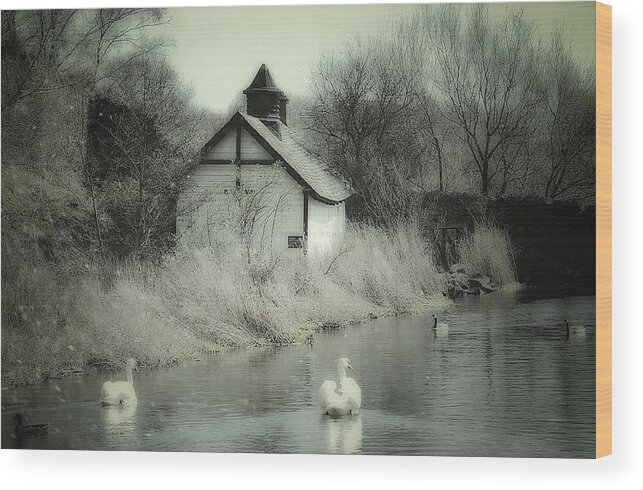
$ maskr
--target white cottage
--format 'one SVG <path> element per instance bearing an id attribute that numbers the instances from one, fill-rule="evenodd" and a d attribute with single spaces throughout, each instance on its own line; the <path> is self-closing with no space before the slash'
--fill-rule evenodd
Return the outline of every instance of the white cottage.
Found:
<path id="1" fill-rule="evenodd" d="M 275 84 L 266 66 L 262 65 L 251 84 L 244 92 L 247 98 L 247 113 L 237 112 L 212 138 L 202 149 L 200 162 L 191 175 L 191 185 L 179 201 L 179 208 L 190 211 L 179 214 L 177 221 L 177 235 L 207 247 L 225 219 L 236 219 L 245 233 L 251 234 L 254 250 L 265 250 L 268 246 L 274 250 L 294 254 L 305 252 L 316 254 L 329 249 L 341 239 L 345 229 L 345 201 L 350 195 L 348 188 L 328 171 L 324 165 L 298 145 L 287 123 L 287 98 Z"/>

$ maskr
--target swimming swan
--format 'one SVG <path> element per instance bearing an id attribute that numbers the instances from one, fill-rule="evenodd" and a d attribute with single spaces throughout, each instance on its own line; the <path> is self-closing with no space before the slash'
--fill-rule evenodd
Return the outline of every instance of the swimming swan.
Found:
<path id="1" fill-rule="evenodd" d="M 346 375 L 346 369 L 353 369 L 350 361 L 346 358 L 341 358 L 338 362 L 339 386 L 332 380 L 326 380 L 321 386 L 319 392 L 319 397 L 324 414 L 333 417 L 337 417 L 347 415 L 356 415 L 359 411 L 361 404 L 361 390 L 355 381 Z"/>
<path id="2" fill-rule="evenodd" d="M 569 325 L 568 320 L 565 320 L 566 332 L 566 339 L 569 339 L 571 335 L 572 336 L 577 337 L 584 337 L 586 332 L 585 326 L 581 325 Z"/>
<path id="3" fill-rule="evenodd" d="M 434 322 L 432 328 L 434 336 L 435 337 L 441 337 L 448 336 L 449 328 L 447 323 L 439 323 L 435 314 L 432 314 L 433 322 Z"/>
<path id="4" fill-rule="evenodd" d="M 101 392 L 102 394 L 102 406 L 129 405 L 131 406 L 137 404 L 137 399 L 133 384 L 132 370 L 136 367 L 136 361 L 133 359 L 128 359 L 126 365 L 127 381 L 108 381 L 103 384 Z"/>

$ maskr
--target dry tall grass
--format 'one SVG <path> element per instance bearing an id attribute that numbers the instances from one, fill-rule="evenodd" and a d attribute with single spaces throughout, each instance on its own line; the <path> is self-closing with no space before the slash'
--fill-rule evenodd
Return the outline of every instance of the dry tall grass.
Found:
<path id="1" fill-rule="evenodd" d="M 111 285 L 107 288 L 101 270 L 89 268 L 81 278 L 76 277 L 63 281 L 46 269 L 25 270 L 17 288 L 3 290 L 2 335 L 2 379 L 5 384 L 24 384 L 46 379 L 77 368 L 86 370 L 119 368 L 124 359 L 133 357 L 146 367 L 164 366 L 209 352 L 270 344 L 285 344 L 305 341 L 315 329 L 360 322 L 372 317 L 438 308 L 443 305 L 441 275 L 434 264 L 432 252 L 416 228 L 408 227 L 387 231 L 371 227 L 350 229 L 342 246 L 324 256 L 291 258 L 268 254 L 253 256 L 249 262 L 233 235 L 220 234 L 209 249 L 180 250 L 152 270 L 143 270 L 140 265 L 113 267 Z M 466 267 L 491 275 L 503 283 L 514 277 L 503 259 L 498 259 L 497 250 L 508 250 L 506 234 L 484 230 L 473 234 L 463 253 Z"/>
<path id="2" fill-rule="evenodd" d="M 500 285 L 515 283 L 517 277 L 514 263 L 512 246 L 507 232 L 492 224 L 485 223 L 477 225 L 474 231 L 458 244 L 457 249 L 461 263 L 469 274 L 474 273 L 483 274 L 488 276 Z"/>
<path id="3" fill-rule="evenodd" d="M 370 227 L 360 227 L 352 230 L 347 237 L 345 247 L 349 252 L 339 258 L 332 275 L 334 281 L 348 291 L 374 304 L 397 313 L 408 312 L 423 305 L 427 298 L 440 292 L 441 284 L 440 274 L 434 263 L 432 251 L 423 239 L 417 227 L 402 227 L 394 231 Z"/>

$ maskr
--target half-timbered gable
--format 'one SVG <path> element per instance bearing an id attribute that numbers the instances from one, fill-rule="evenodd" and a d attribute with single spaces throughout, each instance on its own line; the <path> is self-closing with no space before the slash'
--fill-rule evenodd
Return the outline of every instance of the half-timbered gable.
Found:
<path id="1" fill-rule="evenodd" d="M 276 86 L 267 68 L 263 65 L 246 91 L 248 112 L 237 112 L 211 139 L 202 149 L 199 163 L 190 177 L 191 184 L 180 200 L 179 207 L 185 212 L 180 212 L 177 221 L 177 235 L 189 237 L 191 242 L 206 246 L 212 243 L 212 237 L 224 222 L 238 220 L 241 232 L 251 235 L 253 249 L 259 251 L 267 248 L 296 254 L 305 251 L 316 254 L 332 248 L 342 239 L 345 228 L 345 200 L 351 195 L 347 186 L 328 171 L 327 167 L 302 148 L 297 142 L 294 134 L 287 124 L 287 97 Z"/>

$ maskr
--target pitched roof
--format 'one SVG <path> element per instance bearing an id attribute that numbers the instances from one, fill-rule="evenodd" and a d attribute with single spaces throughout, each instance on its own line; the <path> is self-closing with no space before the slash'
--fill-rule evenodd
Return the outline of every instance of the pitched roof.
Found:
<path id="1" fill-rule="evenodd" d="M 263 63 L 254 78 L 252 82 L 244 91 L 245 94 L 249 91 L 256 90 L 278 92 L 282 92 L 276 85 L 271 75 L 269 69 Z"/>
<path id="2" fill-rule="evenodd" d="M 275 131 L 271 130 L 259 119 L 244 113 L 237 113 L 279 156 L 282 161 L 304 181 L 317 196 L 323 200 L 335 202 L 343 201 L 352 194 L 346 185 L 329 171 L 328 168 L 298 144 L 292 130 L 280 121 L 274 123 Z M 280 137 L 276 136 L 278 131 Z"/>

